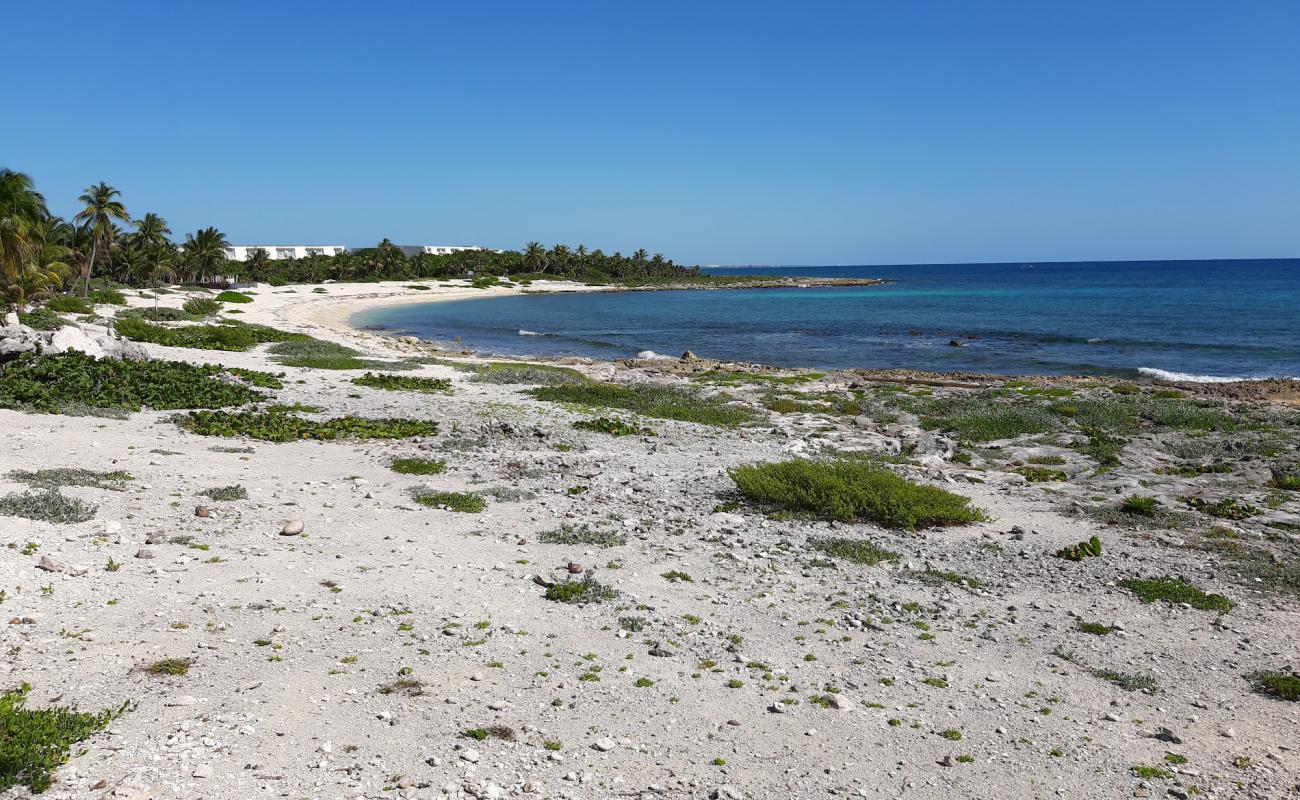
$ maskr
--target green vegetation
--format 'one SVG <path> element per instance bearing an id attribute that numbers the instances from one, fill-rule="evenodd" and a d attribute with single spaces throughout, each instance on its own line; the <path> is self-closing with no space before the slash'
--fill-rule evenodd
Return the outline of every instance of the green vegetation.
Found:
<path id="1" fill-rule="evenodd" d="M 187 299 L 182 305 L 182 310 L 189 314 L 199 317 L 204 317 L 211 316 L 221 311 L 222 303 L 213 298 L 205 296 L 195 296 Z"/>
<path id="2" fill-rule="evenodd" d="M 69 295 L 59 295 L 51 298 L 44 307 L 51 312 L 62 313 L 93 314 L 93 307 L 87 303 L 84 299 Z"/>
<path id="3" fill-rule="evenodd" d="M 619 408 L 648 417 L 683 421 L 720 426 L 733 426 L 743 424 L 753 419 L 749 411 L 726 406 L 724 398 L 709 397 L 687 390 L 652 384 L 617 385 L 608 383 L 585 382 L 545 386 L 528 391 L 536 398 L 545 401 L 572 403 L 594 407 Z"/>
<path id="4" fill-rule="evenodd" d="M 179 676 L 187 675 L 193 663 L 192 659 L 184 658 L 168 658 L 144 665 L 140 669 L 145 672 L 156 675 Z"/>
<path id="5" fill-rule="evenodd" d="M 442 508 L 451 511 L 463 513 L 481 513 L 486 507 L 486 502 L 482 496 L 472 493 L 417 490 L 411 495 L 416 502 L 427 507 Z"/>
<path id="6" fill-rule="evenodd" d="M 1224 498 L 1216 502 L 1211 502 L 1199 497 L 1190 496 L 1179 498 L 1183 503 L 1200 512 L 1218 518 L 1234 520 L 1242 520 L 1258 514 L 1258 508 L 1245 503 L 1239 503 L 1235 498 Z"/>
<path id="7" fill-rule="evenodd" d="M 616 419 L 604 417 L 582 420 L 573 423 L 573 427 L 577 429 L 603 433 L 618 437 L 631 435 L 652 436 L 658 435 L 653 429 L 638 426 Z"/>
<path id="8" fill-rule="evenodd" d="M 796 385 L 816 381 L 825 377 L 825 373 L 815 372 L 787 375 L 775 375 L 764 373 L 758 373 L 712 369 L 708 371 L 691 377 L 691 381 L 703 383 L 729 385 L 756 383 L 787 385 Z"/>
<path id="9" fill-rule="evenodd" d="M 42 307 L 33 309 L 26 313 L 18 314 L 19 323 L 36 330 L 51 331 L 64 327 L 67 323 L 54 312 Z"/>
<path id="10" fill-rule="evenodd" d="M 0 515 L 63 524 L 84 522 L 94 518 L 97 507 L 75 498 L 66 497 L 56 489 L 46 489 L 39 492 L 27 492 L 10 494 L 0 498 Z"/>
<path id="11" fill-rule="evenodd" d="M 1280 470 L 1274 470 L 1272 479 L 1269 484 L 1272 488 L 1289 491 L 1300 492 L 1300 473 L 1291 473 Z"/>
<path id="12" fill-rule="evenodd" d="M 1235 605 L 1229 598 L 1218 594 L 1208 594 L 1178 578 L 1170 577 L 1163 577 L 1154 579 L 1144 579 L 1130 578 L 1119 581 L 1118 585 L 1131 591 L 1144 603 L 1150 603 L 1158 600 L 1172 604 L 1186 603 L 1196 609 L 1229 612 Z"/>
<path id="13" fill-rule="evenodd" d="M 921 426 L 928 429 L 938 429 L 955 434 L 964 441 L 981 442 L 1013 438 L 1026 434 L 1041 434 L 1058 430 L 1061 426 L 1059 420 L 1048 410 L 1038 404 L 999 402 L 985 396 L 972 396 L 933 401 L 921 412 Z"/>
<path id="14" fill-rule="evenodd" d="M 445 472 L 447 465 L 445 461 L 433 459 L 411 457 L 394 459 L 388 466 L 391 470 L 400 474 L 421 475 L 436 475 Z"/>
<path id="15" fill-rule="evenodd" d="M 12 471 L 6 476 L 11 480 L 42 488 L 56 488 L 70 486 L 76 486 L 118 490 L 124 488 L 124 483 L 133 480 L 133 476 L 124 471 L 95 471 L 82 468 L 50 468 L 33 471 L 19 470 Z"/>
<path id="16" fill-rule="evenodd" d="M 543 596 L 549 600 L 570 604 L 577 604 L 582 605 L 610 600 L 617 596 L 618 592 L 614 589 L 601 583 L 591 576 L 584 576 L 581 580 L 558 583 L 548 588 Z"/>
<path id="17" fill-rule="evenodd" d="M 103 288 L 93 290 L 89 294 L 89 298 L 90 303 L 97 305 L 101 304 L 123 306 L 127 305 L 125 295 L 120 291 L 115 289 Z"/>
<path id="18" fill-rule="evenodd" d="M 785 462 L 743 466 L 731 469 L 729 475 L 743 494 L 752 501 L 787 511 L 809 514 L 818 518 L 845 521 L 864 520 L 899 528 L 935 527 L 986 520 L 985 512 L 972 506 L 969 499 L 932 486 L 916 484 L 872 465 L 845 461 L 825 462 L 794 460 Z"/>
<path id="19" fill-rule="evenodd" d="M 1074 561 L 1079 561 L 1091 557 L 1100 557 L 1102 553 L 1102 542 L 1098 537 L 1094 536 L 1087 540 L 1061 549 L 1055 552 L 1056 557 Z"/>
<path id="20" fill-rule="evenodd" d="M 1169 770 L 1158 767 L 1139 765 L 1129 767 L 1134 776 L 1144 780 L 1159 779 L 1167 779 L 1172 777 L 1172 774 Z"/>
<path id="21" fill-rule="evenodd" d="M 1125 513 L 1133 515 L 1150 517 L 1155 516 L 1159 503 L 1154 497 L 1134 495 L 1131 495 L 1124 498 L 1120 505 L 1120 510 Z"/>
<path id="22" fill-rule="evenodd" d="M 230 486 L 218 487 L 209 488 L 200 494 L 216 501 L 235 501 L 248 499 L 248 491 L 241 485 L 238 484 Z"/>
<path id="23" fill-rule="evenodd" d="M 305 368 L 339 370 L 365 369 L 382 370 L 396 370 L 413 368 L 419 365 L 400 362 L 387 362 L 373 359 L 363 358 L 360 352 L 345 346 L 308 337 L 304 340 L 284 341 L 274 345 L 267 351 L 273 355 L 276 362 L 286 366 Z"/>
<path id="24" fill-rule="evenodd" d="M 1114 628 L 1098 622 L 1090 622 L 1079 620 L 1076 624 L 1076 629 L 1081 632 L 1093 635 L 1108 635 L 1114 631 Z"/>
<path id="25" fill-rule="evenodd" d="M 592 545 L 604 548 L 626 544 L 626 539 L 621 533 L 612 530 L 608 531 L 596 529 L 586 524 L 574 525 L 566 522 L 561 524 L 559 528 L 545 531 L 538 534 L 538 541 L 543 543 L 569 545 Z"/>
<path id="26" fill-rule="evenodd" d="M 812 538 L 808 542 L 811 547 L 832 557 L 864 565 L 874 565 L 887 561 L 896 561 L 900 558 L 899 554 L 882 548 L 869 541 L 836 537 Z"/>
<path id="27" fill-rule="evenodd" d="M 303 334 L 288 333 L 266 326 L 226 321 L 216 325 L 200 325 L 171 328 L 149 323 L 139 316 L 120 315 L 113 326 L 119 334 L 131 340 L 151 343 L 172 347 L 227 351 L 244 351 L 260 343 L 271 342 L 311 342 L 310 338 Z"/>
<path id="28" fill-rule="evenodd" d="M 1023 466 L 1015 469 L 1014 472 L 1023 475 L 1029 482 L 1047 482 L 1064 481 L 1068 480 L 1068 475 L 1062 471 L 1039 466 Z"/>
<path id="29" fill-rule="evenodd" d="M 215 301 L 222 303 L 236 303 L 241 304 L 253 302 L 253 298 L 246 294 L 240 292 L 227 290 L 220 293 L 216 296 Z"/>
<path id="30" fill-rule="evenodd" d="M 74 351 L 57 355 L 26 354 L 0 367 L 0 407 L 49 413 L 67 413 L 83 407 L 121 409 L 138 412 L 143 406 L 161 410 L 187 408 L 213 408 L 244 404 L 261 399 L 262 395 L 240 384 L 221 380 L 222 369 L 215 366 L 202 366 L 170 361 L 138 361 L 93 358 Z"/>
<path id="31" fill-rule="evenodd" d="M 1258 671 L 1245 676 L 1257 692 L 1270 695 L 1289 702 L 1300 702 L 1300 675 L 1291 674 L 1278 671 Z"/>
<path id="32" fill-rule="evenodd" d="M 51 786 L 54 771 L 68 760 L 73 746 L 107 727 L 113 721 L 131 708 L 129 701 L 118 708 L 94 713 L 76 711 L 76 706 L 58 706 L 35 710 L 24 707 L 31 686 L 25 683 L 18 688 L 0 695 L 0 793 L 18 785 L 26 787 L 34 794 L 42 793 Z"/>
<path id="33" fill-rule="evenodd" d="M 439 379 L 409 376 L 378 374 L 368 372 L 363 375 L 352 379 L 353 384 L 379 389 L 395 391 L 408 391 L 424 393 L 451 393 L 451 382 L 446 379 Z"/>
<path id="34" fill-rule="evenodd" d="M 373 439 L 396 439 L 437 434 L 437 422 L 399 418 L 364 418 L 351 416 L 314 421 L 277 411 L 251 412 L 197 411 L 173 419 L 182 428 L 201 435 L 220 436 L 247 436 L 254 439 L 275 442 L 286 442 L 298 440 Z"/>
<path id="35" fill-rule="evenodd" d="M 661 574 L 661 577 L 671 583 L 679 583 L 679 582 L 694 583 L 693 577 L 687 573 L 679 570 L 671 570 Z"/>

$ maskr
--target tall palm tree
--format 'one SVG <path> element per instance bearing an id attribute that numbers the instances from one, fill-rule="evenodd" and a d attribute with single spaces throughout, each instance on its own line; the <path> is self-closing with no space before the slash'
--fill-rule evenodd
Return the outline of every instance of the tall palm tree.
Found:
<path id="1" fill-rule="evenodd" d="M 71 270 L 66 260 L 72 251 L 62 243 L 66 223 L 57 217 L 47 216 L 29 227 L 24 256 L 15 268 L 4 273 L 0 291 L 8 305 L 20 313 L 24 311 L 28 302 L 50 297 L 60 287 Z"/>
<path id="2" fill-rule="evenodd" d="M 200 230 L 193 234 L 187 234 L 186 240 L 182 247 L 182 254 L 194 277 L 201 278 L 207 275 L 215 275 L 218 268 L 226 259 L 226 250 L 230 246 L 224 234 L 212 226 Z"/>
<path id="3" fill-rule="evenodd" d="M 102 246 L 106 249 L 112 242 L 115 236 L 114 219 L 127 223 L 131 221 L 128 212 L 120 200 L 120 191 L 104 182 L 88 187 L 78 200 L 85 207 L 73 218 L 91 231 L 91 253 L 84 274 L 83 297 L 88 295 L 90 280 L 93 274 L 98 249 Z"/>
<path id="4" fill-rule="evenodd" d="M 0 172 L 0 277 L 10 275 L 18 270 L 27 257 L 31 246 L 33 227 L 48 214 L 43 196 L 35 190 L 33 180 L 24 173 L 4 168 Z"/>
<path id="5" fill-rule="evenodd" d="M 546 271 L 548 263 L 548 255 L 546 249 L 538 242 L 534 241 L 526 244 L 523 256 L 523 263 L 529 272 L 541 273 Z"/>
<path id="6" fill-rule="evenodd" d="M 133 278 L 152 275 L 154 266 L 160 263 L 174 261 L 175 247 L 168 237 L 172 232 L 166 220 L 157 214 L 150 212 L 138 218 L 133 223 L 136 229 L 131 235 L 131 247 L 138 251 L 141 257 L 136 263 L 136 267 L 130 271 Z"/>

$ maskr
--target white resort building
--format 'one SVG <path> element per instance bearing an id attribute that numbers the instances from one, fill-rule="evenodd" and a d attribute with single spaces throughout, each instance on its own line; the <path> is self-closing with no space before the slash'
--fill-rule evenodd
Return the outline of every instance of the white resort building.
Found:
<path id="1" fill-rule="evenodd" d="M 342 254 L 347 252 L 347 247 L 340 245 L 321 245 L 317 246 L 297 245 L 239 245 L 226 248 L 226 256 L 228 260 L 241 262 L 246 261 L 251 253 L 258 249 L 264 250 L 271 260 L 296 259 L 316 255 L 330 256 Z"/>
<path id="2" fill-rule="evenodd" d="M 427 245 L 398 245 L 399 249 L 408 257 L 422 254 L 437 255 L 447 255 L 455 252 L 484 250 L 487 249 L 480 246 L 449 246 Z"/>

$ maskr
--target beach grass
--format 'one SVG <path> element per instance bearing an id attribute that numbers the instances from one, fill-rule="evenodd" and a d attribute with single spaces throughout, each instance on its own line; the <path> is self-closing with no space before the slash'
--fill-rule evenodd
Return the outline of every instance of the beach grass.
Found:
<path id="1" fill-rule="evenodd" d="M 540 400 L 575 404 L 592 407 L 624 409 L 648 417 L 698 423 L 716 426 L 737 426 L 753 421 L 753 414 L 747 410 L 726 405 L 730 398 L 703 395 L 692 391 L 654 384 L 630 384 L 626 385 L 595 382 L 545 386 L 530 390 L 530 394 Z"/>

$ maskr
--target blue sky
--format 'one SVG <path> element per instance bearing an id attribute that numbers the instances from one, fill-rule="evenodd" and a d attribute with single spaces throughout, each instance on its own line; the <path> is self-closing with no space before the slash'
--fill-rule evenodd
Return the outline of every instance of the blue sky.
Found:
<path id="1" fill-rule="evenodd" d="M 14 3 L 6 11 L 6 104 L 0 119 L 0 164 L 31 173 L 57 213 L 69 214 L 81 188 L 101 179 L 120 187 L 132 212 L 159 211 L 178 233 L 212 224 L 237 242 L 370 244 L 385 236 L 401 243 L 480 244 L 514 248 L 531 239 L 629 251 L 641 245 L 687 263 L 865 263 L 1300 256 L 1300 2 L 1278 2 L 759 2 L 318 2 Z"/>

